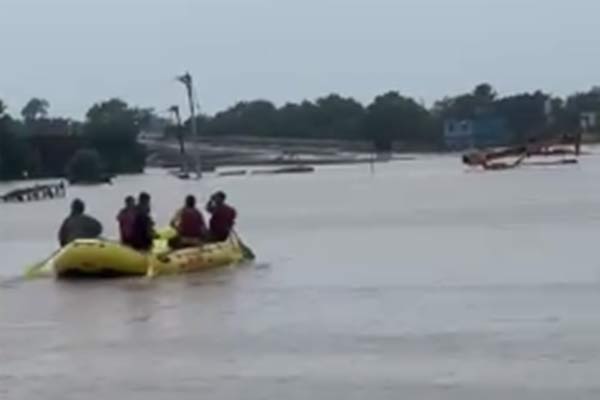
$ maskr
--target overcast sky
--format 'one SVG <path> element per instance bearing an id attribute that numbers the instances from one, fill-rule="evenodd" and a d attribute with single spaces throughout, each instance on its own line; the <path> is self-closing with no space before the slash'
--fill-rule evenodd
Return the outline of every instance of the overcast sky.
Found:
<path id="1" fill-rule="evenodd" d="M 595 0 L 119 0 L 0 0 L 0 96 L 15 114 L 32 95 L 50 100 L 52 114 L 79 117 L 97 100 L 118 96 L 136 105 L 155 107 L 159 112 L 172 104 L 185 104 L 182 90 L 172 78 L 187 69 L 194 75 L 202 111 L 212 113 L 243 99 L 265 98 L 280 104 L 335 92 L 367 102 L 383 91 L 394 90 L 430 102 L 444 95 L 468 91 L 478 82 L 489 81 L 502 93 L 542 88 L 560 95 L 587 88 L 600 83 L 600 33 L 598 29 L 600 1 Z"/>

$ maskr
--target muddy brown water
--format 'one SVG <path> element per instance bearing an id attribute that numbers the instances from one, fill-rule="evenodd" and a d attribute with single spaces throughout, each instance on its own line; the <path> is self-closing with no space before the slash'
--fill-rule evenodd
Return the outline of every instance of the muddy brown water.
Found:
<path id="1" fill-rule="evenodd" d="M 434 157 L 379 166 L 373 176 L 367 166 L 325 167 L 311 175 L 208 178 L 200 182 L 177 180 L 158 170 L 144 176 L 118 178 L 113 186 L 70 189 L 68 199 L 21 205 L 0 205 L 0 399 L 277 399 L 399 399 L 480 399 L 598 399 L 600 392 L 600 159 L 590 155 L 578 167 L 535 167 L 496 173 L 466 173 L 454 157 Z M 147 189 L 153 196 L 155 218 L 164 224 L 187 192 L 205 199 L 215 189 L 225 189 L 240 213 L 239 231 L 260 257 L 256 264 L 195 275 L 147 281 L 140 279 L 93 282 L 22 281 L 17 278 L 27 265 L 43 258 L 56 247 L 55 231 L 74 196 L 87 200 L 89 211 L 103 221 L 109 237 L 116 233 L 115 215 L 125 195 Z M 0 193 L 14 186 L 2 185 Z"/>

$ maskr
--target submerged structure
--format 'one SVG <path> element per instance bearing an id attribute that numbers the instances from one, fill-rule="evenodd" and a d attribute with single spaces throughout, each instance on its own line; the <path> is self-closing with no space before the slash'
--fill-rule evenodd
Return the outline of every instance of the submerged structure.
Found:
<path id="1" fill-rule="evenodd" d="M 573 135 L 564 135 L 545 140 L 534 139 L 530 139 L 527 144 L 500 148 L 495 148 L 484 150 L 477 150 L 466 153 L 462 156 L 462 160 L 463 164 L 473 167 L 481 167 L 487 170 L 494 170 L 515 168 L 519 166 L 528 164 L 533 165 L 570 165 L 578 163 L 578 158 L 581 153 L 581 141 L 582 135 L 580 133 Z M 533 161 L 529 160 L 535 157 L 537 160 Z"/>
<path id="2" fill-rule="evenodd" d="M 66 187 L 63 181 L 57 183 L 40 185 L 35 185 L 31 187 L 15 189 L 3 195 L 0 195 L 0 200 L 4 202 L 17 202 L 19 203 L 45 200 L 58 198 L 62 198 L 66 196 Z"/>

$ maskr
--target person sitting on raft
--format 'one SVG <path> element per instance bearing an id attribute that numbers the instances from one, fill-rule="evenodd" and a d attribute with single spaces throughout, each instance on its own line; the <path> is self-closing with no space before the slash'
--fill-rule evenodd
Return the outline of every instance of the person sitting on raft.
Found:
<path id="1" fill-rule="evenodd" d="M 61 247 L 63 247 L 75 240 L 80 239 L 94 239 L 99 237 L 102 233 L 103 229 L 102 225 L 99 221 L 85 213 L 85 205 L 83 201 L 79 199 L 75 199 L 71 205 L 71 213 L 63 222 L 59 230 L 58 236 Z"/>
<path id="2" fill-rule="evenodd" d="M 122 243 L 127 245 L 131 243 L 132 241 L 134 226 L 136 215 L 136 207 L 135 200 L 133 196 L 127 196 L 125 200 L 125 204 L 124 208 L 120 211 L 117 217 L 117 220 L 119 224 L 120 238 Z"/>
<path id="3" fill-rule="evenodd" d="M 237 215 L 237 211 L 226 203 L 226 194 L 222 190 L 212 195 L 206 207 L 207 211 L 212 215 L 209 224 L 209 233 L 210 241 L 217 242 L 224 241 L 228 239 L 233 229 Z"/>
<path id="4" fill-rule="evenodd" d="M 178 210 L 170 225 L 177 231 L 177 236 L 169 241 L 170 247 L 174 249 L 189 247 L 200 246 L 206 240 L 207 230 L 204 218 L 202 214 L 196 207 L 196 198 L 191 194 L 186 197 L 184 207 Z"/>
<path id="5" fill-rule="evenodd" d="M 141 251 L 148 251 L 152 249 L 154 239 L 155 235 L 154 230 L 154 222 L 151 216 L 151 196 L 143 191 L 139 196 L 135 212 L 135 217 L 133 220 L 133 227 L 129 245 L 135 249 Z"/>

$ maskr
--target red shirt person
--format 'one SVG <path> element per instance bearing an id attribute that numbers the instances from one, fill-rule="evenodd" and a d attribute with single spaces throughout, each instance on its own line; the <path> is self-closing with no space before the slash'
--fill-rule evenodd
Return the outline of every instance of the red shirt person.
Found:
<path id="1" fill-rule="evenodd" d="M 119 226 L 121 242 L 124 244 L 128 244 L 132 243 L 134 232 L 134 226 L 137 212 L 135 204 L 135 200 L 132 196 L 128 196 L 125 200 L 125 207 L 118 213 L 117 219 Z"/>
<path id="2" fill-rule="evenodd" d="M 226 195 L 222 192 L 217 192 L 212 196 L 207 206 L 207 211 L 212 214 L 209 225 L 210 237 L 212 241 L 224 241 L 228 239 L 234 226 L 237 215 L 237 211 L 226 203 Z"/>
<path id="3" fill-rule="evenodd" d="M 176 240 L 172 242 L 172 247 L 179 247 L 191 245 L 197 245 L 202 243 L 206 239 L 207 233 L 206 223 L 202 214 L 196 207 L 196 198 L 190 194 L 186 198 L 184 207 L 178 211 L 171 224 L 177 231 L 178 236 Z"/>

